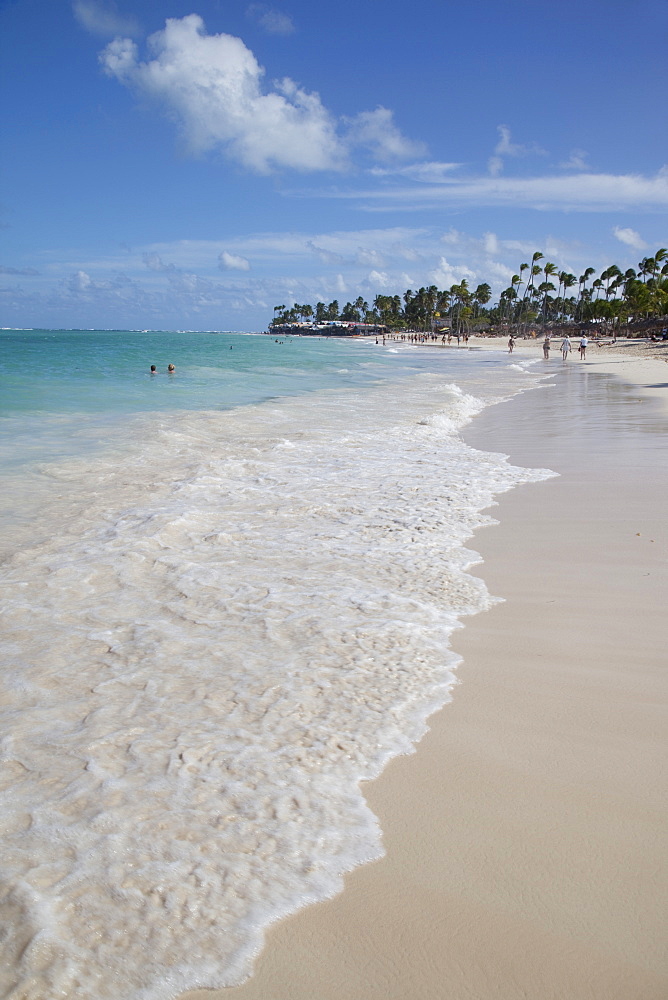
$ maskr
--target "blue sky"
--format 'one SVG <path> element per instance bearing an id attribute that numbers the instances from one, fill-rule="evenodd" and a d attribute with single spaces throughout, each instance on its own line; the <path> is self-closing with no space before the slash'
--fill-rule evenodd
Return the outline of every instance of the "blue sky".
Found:
<path id="1" fill-rule="evenodd" d="M 585 267 L 630 266 L 668 242 L 668 165 L 666 101 L 668 90 L 668 5 L 661 0 L 567 0 L 548 6 L 522 0 L 451 2 L 432 0 L 330 0 L 263 3 L 228 0 L 0 0 L 3 145 L 0 172 L 0 326 L 262 330 L 279 304 L 372 298 L 426 285 L 489 281 L 497 294 L 534 250 L 579 276 Z"/>

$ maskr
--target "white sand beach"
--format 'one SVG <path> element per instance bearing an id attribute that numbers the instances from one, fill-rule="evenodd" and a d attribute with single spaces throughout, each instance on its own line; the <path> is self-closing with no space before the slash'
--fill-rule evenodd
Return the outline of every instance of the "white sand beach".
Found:
<path id="1" fill-rule="evenodd" d="M 383 828 L 386 858 L 348 874 L 344 892 L 273 926 L 250 981 L 238 988 L 184 993 L 183 1000 L 537 1000 L 654 1000 L 668 996 L 666 901 L 667 812 L 665 746 L 668 669 L 664 610 L 668 596 L 666 500 L 667 490 L 668 371 L 663 360 L 628 357 L 593 347 L 585 363 L 574 357 L 564 367 L 556 350 L 546 367 L 559 377 L 486 411 L 465 430 L 465 440 L 477 448 L 505 452 L 515 464 L 552 468 L 560 477 L 513 489 L 492 512 L 500 523 L 480 531 L 471 544 L 485 560 L 473 570 L 503 602 L 467 621 L 452 643 L 463 658 L 453 702 L 430 719 L 431 728 L 413 756 L 398 758 L 364 791 Z M 518 354 L 538 354 L 540 345 L 518 342 Z"/>

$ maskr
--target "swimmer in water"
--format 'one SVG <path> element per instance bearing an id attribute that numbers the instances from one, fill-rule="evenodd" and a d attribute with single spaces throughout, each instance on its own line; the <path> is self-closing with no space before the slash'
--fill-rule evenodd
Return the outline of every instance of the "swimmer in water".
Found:
<path id="1" fill-rule="evenodd" d="M 157 370 L 156 365 L 151 365 L 150 368 L 150 372 L 152 375 L 157 374 Z"/>
<path id="2" fill-rule="evenodd" d="M 167 369 L 168 373 L 173 374 L 175 371 L 175 367 L 174 365 L 170 363 Z"/>

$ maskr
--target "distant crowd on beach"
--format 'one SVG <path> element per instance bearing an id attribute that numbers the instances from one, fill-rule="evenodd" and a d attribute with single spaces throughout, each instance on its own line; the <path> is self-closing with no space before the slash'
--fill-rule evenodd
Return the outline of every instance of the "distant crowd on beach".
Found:
<path id="1" fill-rule="evenodd" d="M 413 344 L 426 344 L 440 341 L 443 344 L 451 345 L 454 339 L 459 347 L 463 342 L 464 346 L 468 346 L 469 338 L 469 333 L 465 331 L 458 331 L 454 333 L 448 331 L 440 335 L 438 333 L 421 331 L 423 332 L 418 332 L 400 333 L 392 334 L 391 339 L 395 341 L 405 342 Z M 386 336 L 382 334 L 382 344 L 386 344 Z M 375 343 L 379 343 L 378 335 L 376 336 Z"/>

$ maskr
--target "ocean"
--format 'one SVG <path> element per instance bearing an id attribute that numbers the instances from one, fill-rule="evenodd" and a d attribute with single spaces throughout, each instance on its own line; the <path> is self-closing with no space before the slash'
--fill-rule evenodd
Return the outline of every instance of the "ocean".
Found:
<path id="1" fill-rule="evenodd" d="M 504 455 L 477 451 L 463 443 L 458 431 L 483 409 L 524 390 L 540 390 L 544 375 L 531 363 L 499 352 L 359 341 L 215 333 L 7 330 L 0 332 L 0 462 L 3 478 L 0 536 L 2 605 L 2 783 L 3 951 L 0 973 L 1 994 L 26 1000 L 165 1000 L 188 988 L 236 985 L 248 976 L 270 922 L 341 890 L 344 872 L 382 855 L 381 831 L 359 784 L 377 776 L 392 756 L 412 752 L 430 714 L 450 700 L 458 660 L 449 645 L 453 629 L 495 600 L 468 570 L 478 558 L 466 545 L 499 493 L 552 473 L 511 467 Z"/>

